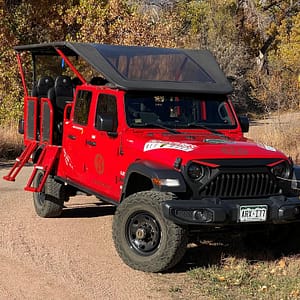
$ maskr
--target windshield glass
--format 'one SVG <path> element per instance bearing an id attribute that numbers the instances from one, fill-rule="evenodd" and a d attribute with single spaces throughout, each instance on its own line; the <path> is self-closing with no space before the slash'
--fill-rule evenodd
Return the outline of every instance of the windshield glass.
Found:
<path id="1" fill-rule="evenodd" d="M 207 74 L 205 70 L 190 57 L 182 51 L 178 49 L 157 48 L 143 47 L 133 47 L 123 46 L 113 47 L 105 45 L 94 44 L 94 46 L 101 54 L 122 77 L 128 80 L 159 81 L 182 82 L 204 82 L 215 83 L 215 81 Z"/>
<path id="2" fill-rule="evenodd" d="M 236 128 L 236 121 L 230 107 L 228 102 L 224 96 L 216 95 L 205 96 L 203 95 L 160 95 L 138 94 L 132 94 L 128 93 L 125 97 L 125 105 L 127 124 L 131 127 L 142 128 L 140 127 L 157 128 L 164 126 L 171 128 L 189 128 L 194 129 L 198 128 L 225 129 Z"/>

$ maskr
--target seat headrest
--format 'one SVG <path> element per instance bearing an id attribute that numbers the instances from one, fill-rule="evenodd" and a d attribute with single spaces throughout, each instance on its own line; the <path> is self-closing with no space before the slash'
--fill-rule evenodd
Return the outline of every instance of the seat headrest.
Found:
<path id="1" fill-rule="evenodd" d="M 56 98 L 58 101 L 61 101 L 57 99 L 61 98 L 59 97 L 64 97 L 64 99 L 69 101 L 71 97 L 72 100 L 73 94 L 73 86 L 71 78 L 69 76 L 65 76 L 61 75 L 63 76 L 58 76 L 55 81 L 55 87 L 54 85 L 55 90 Z"/>
<path id="2" fill-rule="evenodd" d="M 61 75 L 63 76 L 58 76 L 55 81 L 54 90 L 55 88 L 55 100 L 56 108 L 61 111 L 63 111 L 65 106 L 68 101 L 72 101 L 73 99 L 73 87 L 71 78 L 68 76 Z"/>
<path id="3" fill-rule="evenodd" d="M 68 88 L 73 87 L 71 78 L 68 76 L 61 75 L 63 76 L 58 76 L 55 81 L 55 88 Z"/>
<path id="4" fill-rule="evenodd" d="M 40 97 L 47 97 L 48 91 L 50 88 L 54 86 L 54 81 L 52 77 L 48 76 L 42 76 L 38 81 L 36 88 L 37 92 L 37 96 Z"/>

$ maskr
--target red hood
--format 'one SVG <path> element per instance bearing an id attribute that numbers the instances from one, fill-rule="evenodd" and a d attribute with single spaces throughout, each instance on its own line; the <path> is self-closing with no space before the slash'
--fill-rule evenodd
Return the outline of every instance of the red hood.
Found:
<path id="1" fill-rule="evenodd" d="M 271 158 L 286 159 L 286 155 L 272 147 L 263 144 L 255 143 L 254 141 L 239 137 L 235 138 L 230 138 L 226 136 L 217 135 L 212 133 L 196 133 L 168 134 L 160 133 L 156 134 L 138 133 L 134 132 L 126 136 L 128 137 L 124 142 L 124 153 L 129 152 L 137 159 L 149 160 L 159 162 L 168 165 L 173 165 L 176 158 L 181 157 L 183 165 L 191 159 L 246 159 Z"/>

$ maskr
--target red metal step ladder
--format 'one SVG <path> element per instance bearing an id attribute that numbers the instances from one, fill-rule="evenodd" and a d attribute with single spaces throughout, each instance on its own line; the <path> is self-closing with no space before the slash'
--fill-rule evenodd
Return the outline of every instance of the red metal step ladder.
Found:
<path id="1" fill-rule="evenodd" d="M 5 176 L 3 176 L 3 179 L 10 181 L 15 181 L 15 179 L 18 174 L 22 168 L 28 161 L 31 155 L 36 149 L 38 145 L 38 142 L 36 141 L 31 141 L 31 142 L 27 144 L 27 145 L 21 154 L 17 159 L 16 157 L 16 161 L 9 173 Z"/>
<path id="2" fill-rule="evenodd" d="M 37 192 L 41 192 L 44 186 L 48 176 L 50 173 L 52 169 L 55 162 L 59 155 L 61 147 L 59 146 L 50 145 L 46 145 L 43 149 L 36 164 L 35 163 L 34 168 L 30 178 L 25 188 L 26 191 Z M 34 187 L 32 185 L 34 179 L 38 170 L 43 170 L 44 172 L 43 176 L 38 186 Z"/>

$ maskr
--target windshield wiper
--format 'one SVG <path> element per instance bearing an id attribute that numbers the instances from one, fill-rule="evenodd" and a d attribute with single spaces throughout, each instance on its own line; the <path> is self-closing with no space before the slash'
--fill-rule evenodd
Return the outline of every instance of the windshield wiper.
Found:
<path id="1" fill-rule="evenodd" d="M 179 131 L 164 125 L 158 123 L 154 123 L 150 122 L 148 123 L 143 123 L 137 124 L 133 124 L 134 127 L 150 127 L 148 126 L 156 127 L 167 130 L 169 132 L 175 134 L 181 134 L 181 132 Z"/>
<path id="2" fill-rule="evenodd" d="M 197 122 L 192 122 L 187 124 L 187 127 L 195 127 L 199 128 L 204 129 L 214 134 L 225 137 L 227 136 L 222 133 L 214 129 L 210 128 L 206 126 L 201 123 Z"/>

